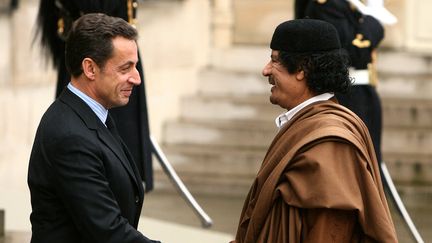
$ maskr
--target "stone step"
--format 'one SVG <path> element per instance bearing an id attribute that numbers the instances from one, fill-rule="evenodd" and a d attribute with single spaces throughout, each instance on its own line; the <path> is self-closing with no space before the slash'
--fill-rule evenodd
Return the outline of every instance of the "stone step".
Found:
<path id="1" fill-rule="evenodd" d="M 166 144 L 185 144 L 221 146 L 254 147 L 265 147 L 269 145 L 277 130 L 272 121 L 268 122 L 248 121 L 231 122 L 225 121 L 206 121 L 184 120 L 182 121 L 170 122 L 166 124 L 164 140 Z M 382 137 L 382 150 L 388 152 L 394 152 L 415 153 L 432 155 L 430 148 L 432 147 L 432 129 L 426 128 L 396 127 L 384 127 Z"/>
<path id="2" fill-rule="evenodd" d="M 427 185 L 432 185 L 432 154 L 422 153 L 412 153 L 390 152 L 383 152 L 383 158 L 388 168 L 390 173 L 394 179 L 397 183 L 402 184 Z"/>
<path id="3" fill-rule="evenodd" d="M 275 126 L 270 122 L 254 122 L 242 121 L 238 122 L 220 121 L 205 121 L 184 120 L 180 121 L 176 121 L 168 122 L 165 127 L 163 141 L 167 144 L 189 144 L 198 145 L 202 144 L 214 146 L 222 146 L 253 147 L 260 147 L 267 146 L 277 131 Z"/>
<path id="4" fill-rule="evenodd" d="M 268 93 L 270 88 L 266 78 L 261 75 L 262 67 L 269 61 L 270 49 L 264 46 L 239 46 L 227 49 L 218 49 L 212 50 L 210 67 L 200 72 L 200 78 L 203 84 L 201 88 L 201 92 L 220 93 L 242 94 L 249 93 L 253 94 L 262 93 Z M 422 54 L 390 50 L 380 50 L 378 54 L 377 68 L 379 81 L 378 90 L 380 94 L 395 94 L 399 95 L 414 94 L 418 96 L 429 97 L 432 90 L 432 62 L 430 62 L 432 54 Z"/>
<path id="5" fill-rule="evenodd" d="M 206 119 L 213 120 L 234 120 L 239 121 L 243 120 L 258 121 L 270 121 L 275 119 L 280 114 L 284 112 L 284 110 L 278 106 L 272 105 L 270 104 L 268 96 L 258 95 L 238 96 L 232 95 L 226 96 L 196 95 L 198 96 L 186 97 L 181 101 L 181 113 L 184 118 L 202 120 Z"/>
<path id="6" fill-rule="evenodd" d="M 165 145 L 164 150 L 169 160 L 177 168 L 177 172 L 186 173 L 199 173 L 204 175 L 217 175 L 222 177 L 241 176 L 255 176 L 260 167 L 260 166 L 265 155 L 266 147 L 254 148 L 249 148 L 229 146 L 188 145 L 179 144 L 181 145 Z"/>
<path id="7" fill-rule="evenodd" d="M 227 146 L 195 145 L 179 144 L 164 145 L 164 150 L 172 164 L 176 166 L 178 171 L 188 173 L 201 173 L 205 175 L 217 175 L 222 177 L 226 176 L 230 177 L 235 175 L 246 176 L 254 176 L 258 170 L 269 145 L 260 147 L 248 148 L 243 147 Z M 392 175 L 395 175 L 398 181 L 403 182 L 409 181 L 413 182 L 432 183 L 432 153 L 425 151 L 417 151 L 413 152 L 396 150 L 397 151 L 390 151 L 383 149 L 383 157 L 391 171 Z"/>
<path id="8" fill-rule="evenodd" d="M 432 53 L 419 53 L 403 51 L 397 51 L 390 49 L 379 49 L 377 57 L 377 69 L 380 73 L 384 73 L 398 75 L 423 75 L 432 74 L 432 63 L 430 58 L 432 57 Z"/>
<path id="9" fill-rule="evenodd" d="M 172 145 L 163 144 L 163 150 L 166 154 L 167 158 L 182 181 L 188 189 L 194 195 L 211 195 L 235 197 L 245 197 L 258 170 L 264 156 L 263 149 L 243 148 L 237 148 L 229 146 L 186 145 L 188 144 Z M 172 191 L 175 187 L 172 182 L 163 171 L 159 164 L 155 164 L 154 169 L 155 187 L 155 191 L 164 191 L 168 192 Z"/>
<path id="10" fill-rule="evenodd" d="M 253 182 L 254 177 L 250 176 L 233 176 L 211 175 L 196 173 L 179 172 L 178 175 L 189 191 L 194 195 L 211 195 L 235 197 L 245 197 Z M 155 168 L 154 172 L 155 186 L 155 191 L 166 192 L 170 192 L 175 188 L 169 179 L 160 168 Z"/>
<path id="11" fill-rule="evenodd" d="M 271 87 L 266 78 L 261 75 L 260 70 L 249 71 L 239 70 L 233 70 L 218 68 L 207 68 L 200 71 L 199 75 L 200 83 L 198 90 L 199 94 L 218 95 L 234 95 L 238 96 L 247 95 L 252 95 L 270 93 L 270 89 Z"/>
<path id="12" fill-rule="evenodd" d="M 250 148 L 229 146 L 196 145 L 190 144 L 164 144 L 164 150 L 169 160 L 177 167 L 179 171 L 184 171 L 190 173 L 194 172 L 198 173 L 224 175 L 230 176 L 235 175 L 255 175 L 258 170 L 268 148 L 269 144 L 266 146 Z M 384 148 L 383 153 L 384 159 L 391 171 L 392 175 L 395 175 L 400 182 L 409 181 L 421 181 L 425 183 L 432 183 L 432 154 L 427 150 L 413 152 L 396 150 L 397 151 L 390 151 Z"/>
<path id="13" fill-rule="evenodd" d="M 217 95 L 234 95 L 238 96 L 249 95 L 269 95 L 271 86 L 270 85 L 267 78 L 261 75 L 261 69 L 251 71 L 245 70 L 234 70 L 217 67 L 212 67 L 201 70 L 199 74 L 200 86 L 198 87 L 200 94 Z M 384 71 L 378 74 L 379 80 L 378 91 L 381 95 L 394 96 L 412 96 L 430 98 L 432 91 L 432 74 L 410 74 L 388 73 Z"/>
<path id="14" fill-rule="evenodd" d="M 203 176 L 199 174 L 188 174 L 181 172 L 179 176 L 190 192 L 194 195 L 216 195 L 221 196 L 244 197 L 248 192 L 252 184 L 255 177 L 236 177 L 234 182 L 232 177 L 217 177 Z M 405 205 L 411 207 L 429 207 L 432 202 L 432 195 L 431 184 L 422 184 L 424 185 L 402 183 L 398 181 L 396 176 L 391 176 L 399 193 Z M 173 191 L 173 185 L 168 179 L 162 171 L 158 169 L 159 170 L 155 170 L 155 177 L 156 181 L 155 190 L 162 191 Z"/>
<path id="15" fill-rule="evenodd" d="M 390 128 L 384 127 L 382 137 L 382 150 L 388 152 L 392 152 L 415 153 L 421 155 L 427 155 L 432 156 L 432 152 L 430 149 L 432 146 L 432 129 L 412 128 L 400 128 L 402 127 Z"/>
<path id="16" fill-rule="evenodd" d="M 164 150 L 170 161 L 184 171 L 193 172 L 227 175 L 237 174 L 246 175 L 254 175 L 258 169 L 265 155 L 269 145 L 250 148 L 239 146 L 221 146 L 189 144 L 164 144 Z M 415 151 L 389 150 L 384 146 L 383 153 L 384 161 L 393 169 L 392 173 L 397 174 L 400 181 L 412 180 L 429 181 L 432 183 L 432 153 L 427 150 Z"/>
<path id="17" fill-rule="evenodd" d="M 245 96 L 225 95 L 217 95 L 202 94 L 183 98 L 181 102 L 181 115 L 186 119 L 207 120 L 222 120 L 227 121 L 232 120 L 239 121 L 243 120 L 254 121 L 272 121 L 278 115 L 285 111 L 281 108 L 270 104 L 268 96 L 262 95 L 249 95 Z M 432 129 L 432 97 L 424 98 L 408 96 L 402 97 L 390 95 L 386 95 L 382 97 L 383 122 L 385 127 L 410 127 L 427 128 Z"/>
<path id="18" fill-rule="evenodd" d="M 252 150 L 241 148 L 225 147 L 227 148 L 204 146 L 178 145 L 172 146 L 163 146 L 166 154 L 179 176 L 188 188 L 195 194 L 205 194 L 239 196 L 244 196 L 249 189 L 258 171 L 266 152 L 266 148 L 257 148 Z M 430 155 L 420 156 L 416 154 L 409 155 L 405 154 L 387 153 L 383 155 L 386 159 L 386 163 L 394 182 L 403 193 L 408 195 L 417 206 L 420 202 L 419 198 L 429 198 L 429 203 L 432 199 L 432 163 Z M 158 166 L 155 166 L 155 177 L 158 190 L 172 190 L 173 186 L 166 176 Z M 426 205 L 424 200 L 421 200 L 422 204 Z"/>
<path id="19" fill-rule="evenodd" d="M 399 96 L 383 95 L 382 99 L 383 121 L 384 127 L 412 127 L 432 129 L 432 95 L 429 95 L 429 97 L 415 97 L 411 95 L 409 96 Z"/>
<path id="20" fill-rule="evenodd" d="M 270 59 L 271 49 L 267 46 L 246 46 L 236 45 L 236 46 L 224 49 L 213 49 L 210 54 L 211 60 L 211 67 L 238 71 L 249 71 L 260 74 L 263 67 Z M 377 69 L 381 73 L 391 73 L 400 75 L 404 74 L 407 75 L 432 74 L 432 61 L 430 63 L 431 53 L 416 53 L 404 51 L 397 51 L 393 49 L 379 49 L 378 52 L 377 65 Z"/>
<path id="21" fill-rule="evenodd" d="M 429 185 L 420 185 L 401 183 L 397 183 L 396 186 L 398 191 L 400 195 L 403 200 L 404 204 L 410 207 L 426 208 L 430 208 L 430 206 L 432 203 L 432 188 L 429 183 Z"/>
<path id="22" fill-rule="evenodd" d="M 432 74 L 407 74 L 391 73 L 382 72 L 378 73 L 379 81 L 377 88 L 378 91 L 381 96 L 413 97 L 422 98 L 431 98 L 432 88 Z"/>
<path id="23" fill-rule="evenodd" d="M 178 164 L 180 170 L 184 170 L 188 173 L 213 173 L 213 174 L 230 176 L 234 174 L 249 175 L 253 175 L 263 158 L 274 134 L 263 132 L 257 135 L 253 135 L 254 131 L 250 131 L 247 138 L 241 137 L 238 132 L 231 132 L 228 127 L 223 127 L 219 126 L 214 129 L 222 129 L 218 133 L 226 133 L 225 137 L 237 137 L 236 141 L 228 139 L 222 139 L 215 141 L 197 142 L 188 134 L 182 135 L 183 141 L 170 141 L 167 145 L 170 158 L 172 158 L 173 163 Z M 432 182 L 432 174 L 428 168 L 432 167 L 432 153 L 424 139 L 425 133 L 422 131 L 415 133 L 409 131 L 402 133 L 398 130 L 388 131 L 384 131 L 382 150 L 384 160 L 391 164 L 398 178 L 402 181 L 414 181 L 418 180 L 427 183 Z M 432 133 L 427 131 L 428 143 L 431 144 Z"/>
<path id="24" fill-rule="evenodd" d="M 167 156 L 181 179 L 193 194 L 204 194 L 238 196 L 244 196 L 249 189 L 258 171 L 266 151 L 266 149 L 257 149 L 253 151 L 242 151 L 241 147 L 235 154 L 229 152 L 223 153 L 220 148 L 216 148 L 209 152 L 210 147 L 206 148 L 194 146 L 196 149 L 190 146 L 172 146 L 166 149 Z M 410 156 L 385 153 L 386 163 L 394 182 L 400 191 L 410 199 L 411 204 L 420 205 L 427 205 L 426 198 L 428 203 L 432 203 L 432 163 L 430 155 L 421 157 L 416 154 Z M 173 186 L 161 169 L 156 166 L 155 169 L 156 189 L 160 190 L 172 190 Z"/>

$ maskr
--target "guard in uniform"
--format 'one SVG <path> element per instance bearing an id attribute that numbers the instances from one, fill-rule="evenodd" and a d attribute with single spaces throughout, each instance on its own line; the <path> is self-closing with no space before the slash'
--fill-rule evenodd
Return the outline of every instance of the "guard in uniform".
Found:
<path id="1" fill-rule="evenodd" d="M 295 5 L 295 18 L 305 18 L 305 17 L 324 20 L 334 25 L 338 32 L 342 46 L 349 54 L 351 61 L 350 75 L 353 79 L 353 85 L 350 91 L 346 94 L 336 94 L 338 101 L 343 105 L 355 112 L 363 121 L 368 128 L 371 136 L 378 161 L 382 160 L 381 149 L 382 115 L 380 98 L 376 90 L 377 81 L 376 76 L 375 61 L 376 49 L 381 41 L 384 37 L 384 29 L 380 22 L 372 16 L 364 15 L 353 5 L 346 0 L 296 0 Z"/>
<path id="2" fill-rule="evenodd" d="M 9 9 L 13 10 L 17 9 L 19 5 L 19 1 L 17 0 L 11 0 L 10 4 L 11 8 Z"/>
<path id="3" fill-rule="evenodd" d="M 56 94 L 56 98 L 70 81 L 70 76 L 65 67 L 65 55 L 64 51 L 65 47 L 65 39 L 73 21 L 82 15 L 88 13 L 102 12 L 108 15 L 122 18 L 134 26 L 136 22 L 137 0 L 41 0 L 38 13 L 36 39 L 39 38 L 44 51 L 47 57 L 51 59 L 55 68 L 58 72 Z M 120 135 L 132 154 L 145 184 L 146 191 L 152 190 L 153 186 L 153 180 L 152 159 L 151 152 L 152 150 L 149 132 L 149 127 L 143 70 L 141 61 L 136 65 L 142 81 L 139 86 L 135 86 L 127 106 L 110 109 L 110 113 L 114 119 Z"/>

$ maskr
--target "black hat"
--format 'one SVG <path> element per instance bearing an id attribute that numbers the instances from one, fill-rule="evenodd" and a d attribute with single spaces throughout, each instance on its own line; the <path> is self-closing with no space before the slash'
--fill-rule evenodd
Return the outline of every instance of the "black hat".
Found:
<path id="1" fill-rule="evenodd" d="M 294 19 L 296 20 L 291 20 L 281 23 L 275 30 L 270 45 L 271 49 L 283 51 L 294 54 L 302 54 L 320 52 L 324 52 L 342 48 L 341 47 L 337 31 L 333 25 L 324 21 L 313 19 Z"/>

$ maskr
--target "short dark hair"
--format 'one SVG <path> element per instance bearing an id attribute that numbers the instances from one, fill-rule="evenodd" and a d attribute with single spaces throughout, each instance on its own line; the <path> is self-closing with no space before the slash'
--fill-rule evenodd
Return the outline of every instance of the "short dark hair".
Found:
<path id="1" fill-rule="evenodd" d="M 349 77 L 349 57 L 345 50 L 341 49 L 339 50 L 335 50 L 310 54 L 291 54 L 285 51 L 279 51 L 279 62 L 285 67 L 289 73 L 294 73 L 298 71 L 304 71 L 307 87 L 317 95 L 328 92 L 332 92 L 347 93 L 352 83 L 352 78 Z"/>
<path id="2" fill-rule="evenodd" d="M 83 15 L 74 22 L 66 41 L 65 56 L 66 67 L 72 77 L 77 77 L 82 74 L 83 70 L 81 65 L 84 58 L 91 58 L 99 67 L 103 69 L 106 62 L 112 55 L 113 49 L 112 39 L 119 36 L 127 39 L 136 41 L 138 36 L 136 29 L 121 18 L 113 17 L 100 13 L 93 13 Z"/>

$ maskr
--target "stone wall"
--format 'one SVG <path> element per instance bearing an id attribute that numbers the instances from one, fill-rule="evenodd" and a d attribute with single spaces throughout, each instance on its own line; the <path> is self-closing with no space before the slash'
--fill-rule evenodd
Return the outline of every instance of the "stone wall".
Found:
<path id="1" fill-rule="evenodd" d="M 269 43 L 275 27 L 283 21 L 293 18 L 294 13 L 293 8 L 293 1 L 281 0 L 269 0 L 265 1 L 259 0 L 233 0 L 234 22 L 233 26 L 234 44 L 256 44 L 267 45 Z"/>
<path id="2" fill-rule="evenodd" d="M 409 51 L 424 52 L 432 53 L 432 17 L 429 13 L 432 6 L 432 1 L 428 0 L 386 0 L 384 2 L 387 9 L 398 18 L 398 22 L 393 25 L 385 25 L 385 38 L 381 47 L 387 48 L 404 49 Z M 268 44 L 273 30 L 276 25 L 281 22 L 293 18 L 293 14 L 294 0 L 269 0 L 265 1 L 259 0 L 230 0 L 231 2 L 234 19 L 232 28 L 233 32 L 233 44 Z"/>
<path id="3" fill-rule="evenodd" d="M 179 110 L 179 101 L 184 95 L 195 93 L 197 88 L 197 73 L 199 69 L 207 64 L 210 42 L 210 5 L 208 1 L 198 0 L 185 0 L 183 1 L 146 1 L 140 4 L 138 15 L 138 27 L 140 36 L 139 43 L 141 55 L 143 59 L 149 111 L 151 132 L 156 138 L 160 137 L 164 121 L 178 116 Z"/>

